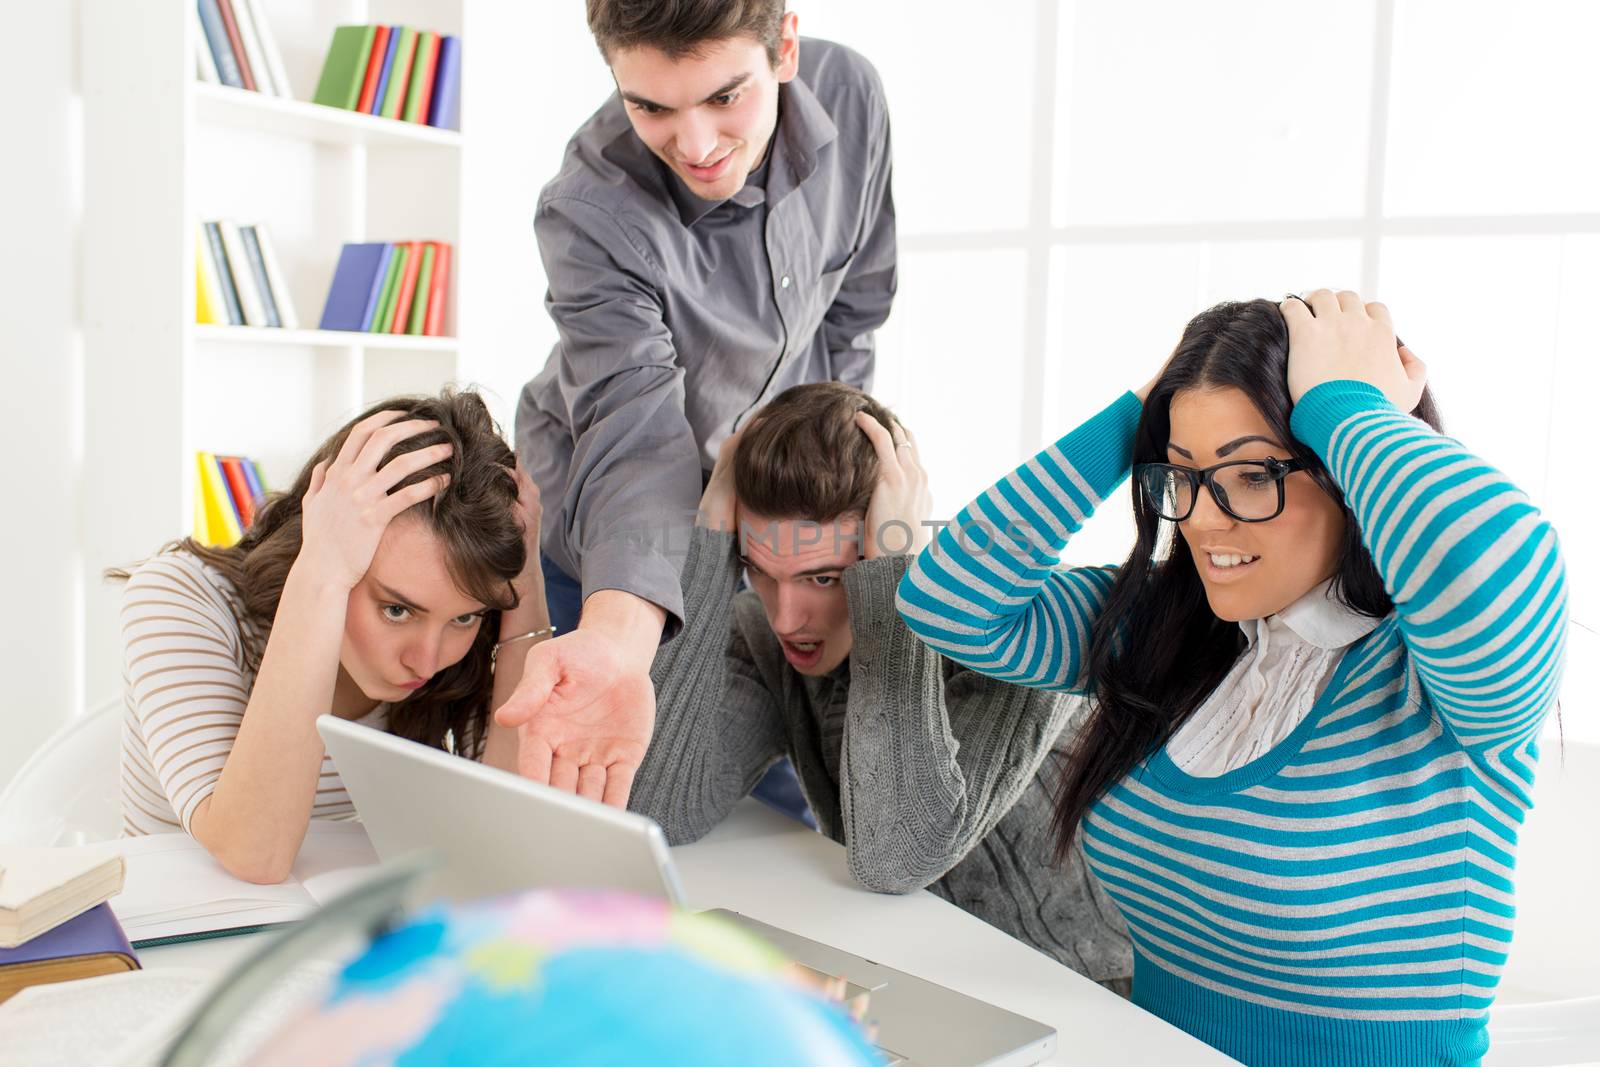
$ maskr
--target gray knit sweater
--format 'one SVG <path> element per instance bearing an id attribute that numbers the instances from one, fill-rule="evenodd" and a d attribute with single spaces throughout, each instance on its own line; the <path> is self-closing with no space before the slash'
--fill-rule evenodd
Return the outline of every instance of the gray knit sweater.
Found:
<path id="1" fill-rule="evenodd" d="M 671 844 L 694 842 L 718 824 L 778 758 L 789 756 L 821 831 L 846 847 L 851 875 L 870 891 L 901 893 L 926 888 L 1096 981 L 1131 975 L 1131 947 L 1121 917 L 1090 873 L 1076 844 L 1064 867 L 1051 864 L 1049 755 L 1077 705 L 1069 697 L 1005 684 L 945 660 L 912 635 L 895 612 L 895 593 L 912 557 L 896 556 L 861 562 L 843 572 L 854 638 L 849 660 L 824 678 L 805 677 L 789 666 L 753 592 L 734 593 L 740 575 L 733 535 L 695 529 L 683 571 L 684 629 L 657 654 L 652 672 L 657 694 L 656 732 L 633 786 L 630 807 L 660 822 Z"/>

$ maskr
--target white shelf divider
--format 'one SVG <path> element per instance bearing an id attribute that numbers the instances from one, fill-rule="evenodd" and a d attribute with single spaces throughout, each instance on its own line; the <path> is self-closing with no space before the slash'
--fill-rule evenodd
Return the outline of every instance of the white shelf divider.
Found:
<path id="1" fill-rule="evenodd" d="M 426 352 L 455 353 L 459 348 L 455 337 L 443 337 L 310 329 L 290 329 L 208 324 L 193 324 L 191 328 L 196 341 L 211 343 L 337 348 L 357 347 L 374 350 L 396 350 Z"/>
<path id="2" fill-rule="evenodd" d="M 288 100 L 258 92 L 195 81 L 190 86 L 197 121 L 264 132 L 324 144 L 378 147 L 435 147 L 447 150 L 459 150 L 462 140 L 460 132 L 295 100 Z"/>

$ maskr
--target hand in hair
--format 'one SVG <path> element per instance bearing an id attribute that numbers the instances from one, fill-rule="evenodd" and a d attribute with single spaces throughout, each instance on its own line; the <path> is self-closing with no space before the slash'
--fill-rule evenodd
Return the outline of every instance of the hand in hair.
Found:
<path id="1" fill-rule="evenodd" d="M 878 480 L 869 503 L 863 540 L 863 557 L 870 560 L 881 556 L 919 553 L 930 541 L 930 529 L 924 524 L 931 514 L 932 502 L 926 473 L 921 466 L 914 439 L 908 430 L 895 422 L 892 431 L 863 410 L 855 415 L 856 424 L 873 444 L 879 463 Z"/>
<path id="2" fill-rule="evenodd" d="M 720 446 L 717 460 L 700 502 L 696 517 L 696 526 L 713 531 L 732 533 L 735 529 L 737 502 L 733 473 L 734 455 L 743 433 L 752 423 L 747 423 L 744 427 L 728 436 Z"/>
<path id="3" fill-rule="evenodd" d="M 516 691 L 494 714 L 499 725 L 519 728 L 518 772 L 526 778 L 618 807 L 625 807 L 636 770 L 642 761 L 654 728 L 655 692 L 647 672 L 626 669 L 614 643 L 601 634 L 581 629 L 536 645 L 528 652 L 524 674 Z"/>
<path id="4" fill-rule="evenodd" d="M 544 597 L 540 550 L 540 526 L 542 518 L 542 507 L 538 488 L 519 461 L 513 470 L 518 492 L 514 510 L 527 548 L 527 558 L 521 574 L 512 583 L 520 601 L 530 596 Z"/>
<path id="5" fill-rule="evenodd" d="M 1280 306 L 1289 330 L 1288 387 L 1295 403 L 1316 386 L 1335 379 L 1364 381 L 1379 389 L 1401 411 L 1410 412 L 1419 404 L 1426 382 L 1426 365 L 1407 348 L 1398 347 L 1389 311 L 1382 303 L 1365 303 L 1355 292 L 1320 289 L 1301 298 L 1289 297 Z"/>
<path id="6" fill-rule="evenodd" d="M 408 509 L 437 495 L 448 483 L 448 474 L 426 479 L 392 492 L 403 480 L 449 457 L 453 447 L 446 442 L 404 453 L 380 467 L 383 459 L 397 443 L 438 427 L 438 421 L 411 419 L 403 411 L 383 410 L 355 425 L 334 460 L 317 463 L 302 501 L 303 523 L 302 543 L 294 567 L 318 583 L 342 589 L 355 588 L 369 568 L 388 523 Z"/>

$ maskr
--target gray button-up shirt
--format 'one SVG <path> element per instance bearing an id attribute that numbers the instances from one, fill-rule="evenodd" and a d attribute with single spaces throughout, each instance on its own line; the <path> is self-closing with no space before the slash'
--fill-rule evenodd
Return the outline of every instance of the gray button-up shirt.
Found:
<path id="1" fill-rule="evenodd" d="M 834 379 L 869 389 L 874 361 L 873 332 L 888 316 L 897 283 L 888 114 L 879 78 L 864 58 L 843 46 L 806 38 L 797 78 L 780 86 L 779 117 L 764 169 L 727 202 L 700 201 L 634 134 L 620 98 L 613 95 L 570 140 L 561 171 L 542 191 L 534 226 L 549 285 L 545 304 L 560 334 L 543 371 L 524 388 L 516 418 L 517 453 L 541 492 L 543 550 L 560 569 L 580 579 L 585 596 L 602 589 L 623 589 L 666 608 L 672 633 L 683 615 L 678 569 L 704 482 L 722 440 L 776 393 L 794 384 Z"/>

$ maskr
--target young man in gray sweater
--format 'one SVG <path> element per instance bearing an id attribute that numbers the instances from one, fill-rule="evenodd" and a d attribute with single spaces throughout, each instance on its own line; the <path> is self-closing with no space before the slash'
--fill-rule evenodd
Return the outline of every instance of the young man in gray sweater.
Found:
<path id="1" fill-rule="evenodd" d="M 722 448 L 702 500 L 682 574 L 684 627 L 653 661 L 658 721 L 628 805 L 660 822 L 671 844 L 695 841 L 721 821 L 774 761 L 789 757 L 821 830 L 846 847 L 851 874 L 867 889 L 898 894 L 925 887 L 1080 972 L 1124 992 L 1133 962 L 1123 922 L 1075 849 L 1064 867 L 1051 864 L 1051 755 L 1076 708 L 1070 698 L 1000 682 L 947 661 L 914 637 L 895 613 L 895 591 L 911 560 L 926 542 L 931 501 L 913 440 L 888 411 L 861 391 L 838 382 L 796 386 L 780 394 Z M 736 592 L 742 573 L 752 588 Z"/>

